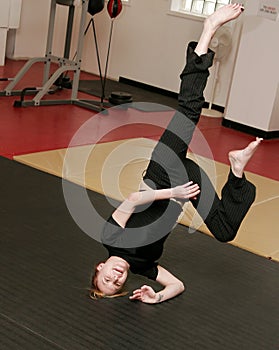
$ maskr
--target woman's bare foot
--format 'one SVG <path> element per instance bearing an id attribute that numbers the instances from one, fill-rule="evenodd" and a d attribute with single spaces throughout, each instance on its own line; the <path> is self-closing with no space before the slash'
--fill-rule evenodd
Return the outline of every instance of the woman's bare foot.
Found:
<path id="1" fill-rule="evenodd" d="M 212 30 L 214 32 L 220 27 L 224 24 L 230 21 L 235 19 L 241 14 L 244 9 L 242 5 L 240 4 L 234 3 L 236 4 L 230 4 L 223 6 L 216 11 L 208 17 L 205 21 L 204 26 L 208 28 L 208 30 Z"/>
<path id="2" fill-rule="evenodd" d="M 236 150 L 229 152 L 228 156 L 231 166 L 232 171 L 235 176 L 241 178 L 243 175 L 244 170 L 246 165 L 249 161 L 253 155 L 256 150 L 262 139 L 257 137 L 255 141 L 253 141 L 245 148 L 241 150 Z"/>
<path id="3" fill-rule="evenodd" d="M 228 4 L 230 5 L 225 5 L 220 8 L 212 14 L 205 20 L 204 25 L 203 31 L 196 47 L 195 51 L 199 56 L 203 54 L 207 53 L 210 42 L 216 31 L 219 28 L 224 24 L 228 22 L 237 18 L 241 14 L 244 9 L 241 4 Z"/>

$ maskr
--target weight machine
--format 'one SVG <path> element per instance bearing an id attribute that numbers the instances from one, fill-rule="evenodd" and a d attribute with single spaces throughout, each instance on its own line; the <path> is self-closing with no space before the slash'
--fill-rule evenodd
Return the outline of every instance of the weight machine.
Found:
<path id="1" fill-rule="evenodd" d="M 13 79 L 0 79 L 11 81 L 3 91 L 0 91 L 0 96 L 4 96 L 21 95 L 21 100 L 14 102 L 14 107 L 71 104 L 86 108 L 99 112 L 112 105 L 109 103 L 104 102 L 102 97 L 101 102 L 93 100 L 82 100 L 77 98 L 79 84 L 84 36 L 86 32 L 86 16 L 88 11 L 92 16 L 102 10 L 104 6 L 104 0 L 81 0 L 81 13 L 78 36 L 77 49 L 73 60 L 69 59 L 71 45 L 72 33 L 75 10 L 74 0 L 51 0 L 50 14 L 47 40 L 45 57 L 40 57 L 29 59 Z M 66 35 L 64 50 L 64 57 L 60 57 L 52 55 L 52 50 L 56 9 L 57 5 L 68 6 L 68 17 Z M 40 62 L 44 63 L 42 87 L 27 87 L 22 90 L 16 90 L 14 89 L 19 82 L 34 64 Z M 53 93 L 52 87 L 56 85 L 63 87 L 70 83 L 72 91 L 70 99 L 55 99 L 47 100 L 42 98 L 47 94 Z M 66 72 L 73 72 L 73 79 L 71 83 L 68 82 L 64 75 Z M 50 70 L 52 62 L 58 64 L 58 68 L 50 77 Z M 98 52 L 98 62 L 102 87 L 104 83 L 101 72 Z M 32 100 L 24 100 L 25 95 L 35 94 Z"/>

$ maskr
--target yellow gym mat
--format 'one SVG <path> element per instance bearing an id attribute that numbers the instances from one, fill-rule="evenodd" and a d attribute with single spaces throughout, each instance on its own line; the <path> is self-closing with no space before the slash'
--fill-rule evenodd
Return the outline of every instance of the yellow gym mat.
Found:
<path id="1" fill-rule="evenodd" d="M 143 138 L 136 138 L 99 144 L 30 154 L 13 157 L 16 161 L 66 179 L 80 185 L 118 200 L 122 200 L 131 192 L 137 190 L 141 179 L 141 175 L 148 163 L 155 141 Z M 279 221 L 277 210 L 279 203 L 279 182 L 246 171 L 247 178 L 255 184 L 257 188 L 256 200 L 243 222 L 236 238 L 232 244 L 260 255 L 279 261 L 279 236 L 277 232 Z M 229 166 L 200 156 L 195 156 L 190 153 L 190 157 L 196 161 L 205 169 L 215 186 L 219 195 L 226 180 L 229 170 Z M 185 207 L 185 213 L 179 218 L 180 223 L 208 234 L 210 234 L 207 228 L 189 202 Z"/>

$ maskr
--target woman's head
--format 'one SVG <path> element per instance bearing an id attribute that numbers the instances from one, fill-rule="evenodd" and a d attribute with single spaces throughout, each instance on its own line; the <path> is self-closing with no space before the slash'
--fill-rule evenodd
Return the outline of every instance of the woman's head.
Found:
<path id="1" fill-rule="evenodd" d="M 127 293 L 120 293 L 126 281 L 128 275 L 129 265 L 125 260 L 116 256 L 112 256 L 105 261 L 98 264 L 95 269 L 95 272 L 92 278 L 92 288 L 90 294 L 91 297 L 95 299 L 99 297 L 116 296 L 124 295 Z"/>

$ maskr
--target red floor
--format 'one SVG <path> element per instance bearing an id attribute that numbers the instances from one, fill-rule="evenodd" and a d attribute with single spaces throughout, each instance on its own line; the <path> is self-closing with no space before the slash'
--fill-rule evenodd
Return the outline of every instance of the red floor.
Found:
<path id="1" fill-rule="evenodd" d="M 30 153 L 68 147 L 74 134 L 82 127 L 83 132 L 75 138 L 73 145 L 81 145 L 99 142 L 105 142 L 122 139 L 138 137 L 146 137 L 154 139 L 158 139 L 171 116 L 170 112 L 145 113 L 134 110 L 117 112 L 112 110 L 108 115 L 101 115 L 89 110 L 75 106 L 68 105 L 52 106 L 28 107 L 15 108 L 12 103 L 20 98 L 16 96 L 9 97 L 1 96 L 0 101 L 1 114 L 0 121 L 0 155 L 12 159 L 14 155 Z M 215 160 L 228 164 L 227 155 L 229 150 L 244 147 L 253 137 L 247 134 L 223 127 L 219 118 L 202 117 L 198 126 L 209 146 L 210 152 L 208 152 L 208 148 L 201 146 L 200 140 L 195 134 L 191 146 L 192 151 L 201 155 L 210 156 L 211 151 Z M 247 167 L 248 171 L 279 181 L 279 139 L 264 141 Z M 40 64 L 36 64 L 19 85 L 18 89 L 28 86 L 41 86 L 42 67 Z M 13 78 L 24 62 L 7 60 L 5 67 L 0 67 L 0 78 Z M 70 90 L 65 89 L 46 98 L 70 98 Z M 7 87 L 8 82 L 0 82 L 0 91 Z M 79 98 L 93 99 L 90 95 L 79 94 Z M 93 79 L 90 75 L 83 73 L 81 79 Z"/>

